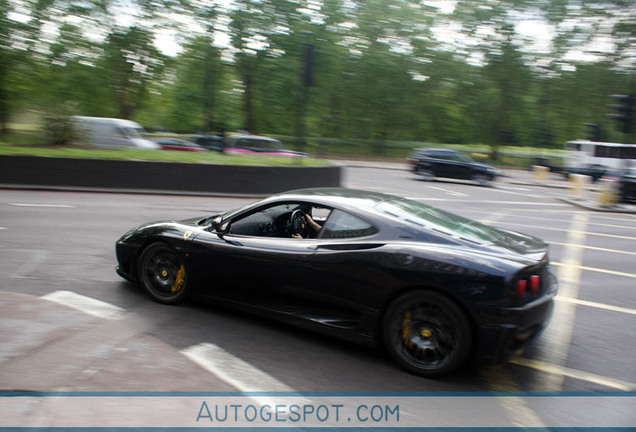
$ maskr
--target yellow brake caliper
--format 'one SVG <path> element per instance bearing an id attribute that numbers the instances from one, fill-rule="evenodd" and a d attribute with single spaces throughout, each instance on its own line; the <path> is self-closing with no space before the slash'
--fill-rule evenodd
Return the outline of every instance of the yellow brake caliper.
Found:
<path id="1" fill-rule="evenodd" d="M 182 264 L 177 273 L 174 284 L 172 285 L 171 290 L 172 293 L 175 293 L 181 290 L 182 287 L 185 280 L 185 268 Z"/>
<path id="2" fill-rule="evenodd" d="M 409 341 L 409 337 L 411 330 L 410 324 L 411 322 L 412 317 L 411 312 L 407 312 L 404 316 L 403 320 L 402 321 L 402 327 L 401 331 L 403 343 L 406 346 L 411 349 L 413 348 L 413 344 Z"/>

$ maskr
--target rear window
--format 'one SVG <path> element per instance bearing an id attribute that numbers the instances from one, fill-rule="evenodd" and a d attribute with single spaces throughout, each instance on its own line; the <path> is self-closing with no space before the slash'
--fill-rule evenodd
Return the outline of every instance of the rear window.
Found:
<path id="1" fill-rule="evenodd" d="M 377 229 L 370 224 L 355 216 L 339 210 L 333 210 L 322 229 L 321 237 L 324 239 L 351 238 L 362 237 L 368 236 L 376 233 Z"/>
<path id="2" fill-rule="evenodd" d="M 502 234 L 496 229 L 472 220 L 414 201 L 405 199 L 401 200 L 396 200 L 383 201 L 377 205 L 376 209 L 381 212 L 403 221 L 410 223 L 419 227 L 462 239 L 480 243 L 495 243 L 502 238 Z"/>

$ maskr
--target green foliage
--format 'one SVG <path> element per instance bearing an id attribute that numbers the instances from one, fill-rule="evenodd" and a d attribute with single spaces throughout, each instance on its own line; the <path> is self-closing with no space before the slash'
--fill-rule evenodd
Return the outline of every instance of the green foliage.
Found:
<path id="1" fill-rule="evenodd" d="M 132 118 L 149 128 L 182 132 L 217 132 L 242 128 L 256 133 L 294 137 L 312 136 L 359 143 L 356 148 L 368 154 L 392 155 L 394 142 L 484 143 L 494 148 L 510 144 L 528 146 L 560 147 L 565 140 L 585 137 L 585 122 L 600 123 L 608 140 L 623 141 L 636 138 L 619 133 L 607 114 L 611 93 L 636 93 L 634 45 L 636 38 L 636 11 L 627 0 L 583 0 L 577 8 L 565 0 L 459 0 L 451 13 L 444 12 L 436 1 L 426 3 L 403 0 L 325 0 L 305 3 L 292 0 L 235 0 L 230 8 L 223 3 L 194 0 L 129 0 L 130 24 L 123 26 L 114 3 L 101 0 L 70 2 L 57 0 L 12 2 L 0 0 L 0 127 L 6 134 L 9 117 L 25 110 L 42 110 L 72 102 L 81 115 Z M 555 33 L 547 46 L 533 49 L 530 36 L 520 34 L 519 23 L 530 18 Z M 156 31 L 175 31 L 184 49 L 172 59 L 156 49 Z M 595 61 L 575 62 L 571 54 L 589 51 L 594 40 L 612 40 L 614 49 L 593 53 Z M 309 44 L 314 48 L 313 86 L 303 87 L 303 53 Z M 10 19 L 18 4 L 32 18 L 27 21 Z M 222 32 L 231 45 L 216 40 Z M 287 143 L 294 148 L 295 138 Z"/>
<path id="2" fill-rule="evenodd" d="M 73 118 L 74 108 L 69 106 L 63 106 L 49 112 L 43 116 L 44 144 L 50 146 L 62 146 L 81 141 L 83 137 L 75 126 L 75 122 Z"/>

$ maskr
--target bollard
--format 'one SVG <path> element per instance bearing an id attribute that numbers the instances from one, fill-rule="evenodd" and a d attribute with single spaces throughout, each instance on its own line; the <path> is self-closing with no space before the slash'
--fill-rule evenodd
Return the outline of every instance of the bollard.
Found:
<path id="1" fill-rule="evenodd" d="M 604 207 L 611 207 L 615 206 L 618 202 L 619 193 L 618 192 L 618 180 L 611 178 L 601 178 L 599 181 L 600 186 L 598 196 L 599 204 Z"/>
<path id="2" fill-rule="evenodd" d="M 535 165 L 531 168 L 533 169 L 533 174 L 534 180 L 543 182 L 547 180 L 549 171 L 548 167 L 537 165 Z"/>
<path id="3" fill-rule="evenodd" d="M 569 177 L 570 192 L 574 195 L 580 198 L 584 198 L 590 181 L 590 177 L 585 175 L 577 174 L 570 174 Z"/>

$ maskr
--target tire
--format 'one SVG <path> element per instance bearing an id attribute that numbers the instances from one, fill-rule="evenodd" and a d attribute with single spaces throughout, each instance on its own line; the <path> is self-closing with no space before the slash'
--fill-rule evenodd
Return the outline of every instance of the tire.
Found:
<path id="1" fill-rule="evenodd" d="M 435 176 L 433 172 L 427 169 L 418 167 L 415 169 L 415 173 L 421 180 L 426 181 L 430 181 L 434 180 Z"/>
<path id="2" fill-rule="evenodd" d="M 139 259 L 139 281 L 144 289 L 154 301 L 166 304 L 176 304 L 184 302 L 188 298 L 190 289 L 185 264 L 183 260 L 174 248 L 164 243 L 153 243 L 144 250 Z"/>
<path id="3" fill-rule="evenodd" d="M 475 174 L 473 177 L 473 181 L 475 181 L 478 185 L 483 186 L 488 186 L 490 182 L 489 178 L 485 175 L 481 174 Z"/>
<path id="4" fill-rule="evenodd" d="M 432 291 L 416 291 L 404 295 L 395 300 L 388 308 L 384 317 L 382 330 L 385 347 L 393 359 L 405 369 L 414 374 L 427 377 L 434 377 L 444 375 L 454 371 L 466 362 L 472 350 L 473 339 L 471 327 L 465 314 L 454 301 L 443 295 Z"/>

